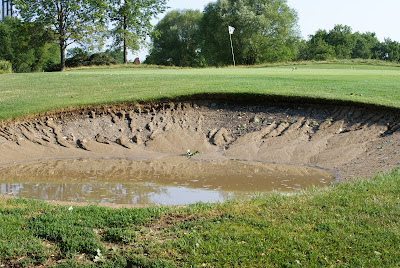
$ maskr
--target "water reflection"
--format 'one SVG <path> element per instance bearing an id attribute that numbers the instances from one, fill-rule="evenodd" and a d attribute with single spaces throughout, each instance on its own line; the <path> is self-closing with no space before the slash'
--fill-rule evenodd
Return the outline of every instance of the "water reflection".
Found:
<path id="1" fill-rule="evenodd" d="M 322 170 L 304 167 L 276 165 L 254 162 L 231 161 L 219 162 L 202 162 L 190 161 L 183 157 L 149 161 L 133 161 L 120 159 L 114 160 L 99 159 L 83 160 L 58 160 L 25 164 L 18 164 L 0 168 L 0 193 L 29 198 L 64 201 L 127 204 L 152 204 L 175 205 L 194 203 L 199 201 L 208 202 L 223 201 L 233 197 L 243 197 L 255 192 L 268 192 L 275 190 L 288 192 L 298 190 L 313 185 L 320 186 L 331 182 L 335 177 L 331 174 Z"/>

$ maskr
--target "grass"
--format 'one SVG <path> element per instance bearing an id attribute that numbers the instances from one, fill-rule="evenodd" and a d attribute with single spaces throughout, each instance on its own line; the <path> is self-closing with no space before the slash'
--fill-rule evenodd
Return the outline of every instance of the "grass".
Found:
<path id="1" fill-rule="evenodd" d="M 320 189 L 312 188 L 291 196 L 284 196 L 277 193 L 266 196 L 259 196 L 247 201 L 233 201 L 217 204 L 196 204 L 185 207 L 157 207 L 113 210 L 96 206 L 80 207 L 56 207 L 40 201 L 20 199 L 0 200 L 1 225 L 0 234 L 0 261 L 2 265 L 30 266 L 43 264 L 64 267 L 78 266 L 95 267 L 124 267 L 128 265 L 144 267 L 295 267 L 399 267 L 400 260 L 400 170 L 395 170 L 390 174 L 382 174 L 372 179 L 337 184 L 332 187 Z"/>
<path id="2" fill-rule="evenodd" d="M 342 100 L 374 104 L 400 108 L 400 68 L 396 65 L 384 65 L 359 62 L 355 63 L 343 61 L 331 63 L 297 63 L 295 71 L 292 64 L 271 65 L 251 67 L 227 68 L 218 69 L 214 68 L 202 69 L 164 68 L 148 66 L 135 67 L 131 66 L 104 67 L 76 69 L 61 73 L 4 74 L 0 76 L 0 120 L 12 119 L 42 112 L 89 105 L 155 100 L 162 98 L 171 98 L 184 95 L 188 96 L 201 93 L 237 93 L 294 96 Z"/>

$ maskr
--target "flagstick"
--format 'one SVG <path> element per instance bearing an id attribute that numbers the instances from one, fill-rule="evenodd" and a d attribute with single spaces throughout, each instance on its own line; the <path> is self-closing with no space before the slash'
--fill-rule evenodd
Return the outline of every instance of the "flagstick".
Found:
<path id="1" fill-rule="evenodd" d="M 235 69 L 236 64 L 235 63 L 235 59 L 233 45 L 231 36 L 233 35 L 231 34 L 230 35 L 230 39 L 232 52 L 234 67 Z"/>

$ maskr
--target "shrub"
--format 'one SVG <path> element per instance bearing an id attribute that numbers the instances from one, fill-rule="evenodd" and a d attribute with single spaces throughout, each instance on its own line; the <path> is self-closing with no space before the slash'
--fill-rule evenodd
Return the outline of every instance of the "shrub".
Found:
<path id="1" fill-rule="evenodd" d="M 94 66 L 92 65 L 111 65 L 119 63 L 113 58 L 109 56 L 104 53 L 96 53 L 89 56 L 88 55 L 84 55 L 78 54 L 73 57 L 66 60 L 66 66 L 69 67 Z"/>
<path id="2" fill-rule="evenodd" d="M 118 63 L 115 59 L 110 56 L 103 53 L 94 53 L 96 54 L 92 54 L 89 58 L 89 61 L 90 65 L 113 65 Z"/>
<path id="3" fill-rule="evenodd" d="M 5 73 L 11 73 L 12 71 L 12 64 L 10 62 L 2 60 L 0 60 L 0 74 Z"/>

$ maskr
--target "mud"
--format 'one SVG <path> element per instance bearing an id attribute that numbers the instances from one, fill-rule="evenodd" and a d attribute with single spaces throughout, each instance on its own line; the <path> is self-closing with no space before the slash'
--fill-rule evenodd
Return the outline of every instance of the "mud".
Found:
<path id="1" fill-rule="evenodd" d="M 287 193 L 297 191 L 312 186 L 318 186 L 329 185 L 335 178 L 332 174 L 324 170 L 307 167 L 272 165 L 259 162 L 235 161 L 220 161 L 214 162 L 194 161 L 183 156 L 149 161 L 133 161 L 122 159 L 89 159 L 57 160 L 9 165 L 0 168 L 0 194 L 55 201 L 72 202 L 106 203 L 140 205 L 183 205 L 201 201 L 206 202 L 224 201 L 233 198 L 244 198 L 256 193 L 267 193 L 275 190 Z"/>
<path id="2" fill-rule="evenodd" d="M 323 103 L 279 102 L 247 98 L 244 102 L 240 97 L 220 99 L 206 99 L 146 104 L 128 104 L 86 108 L 54 113 L 20 121 L 5 123 L 0 127 L 0 166 L 17 163 L 59 159 L 112 159 L 151 160 L 184 155 L 190 150 L 199 154 L 192 156 L 191 160 L 202 161 L 217 161 L 234 160 L 255 161 L 268 163 L 291 164 L 317 167 L 335 172 L 341 180 L 371 176 L 380 171 L 386 171 L 398 166 L 400 161 L 400 120 L 399 111 L 334 103 Z"/>

